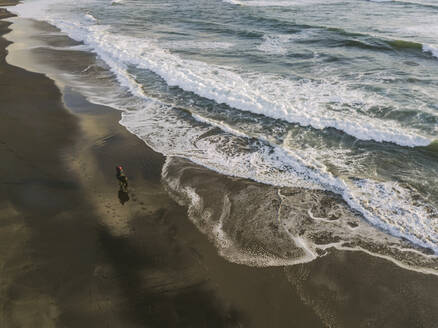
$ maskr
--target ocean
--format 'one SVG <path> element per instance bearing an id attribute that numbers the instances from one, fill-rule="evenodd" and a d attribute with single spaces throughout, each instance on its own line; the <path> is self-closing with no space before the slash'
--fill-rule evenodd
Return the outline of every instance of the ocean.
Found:
<path id="1" fill-rule="evenodd" d="M 92 102 L 110 106 L 122 112 L 121 124 L 155 150 L 168 157 L 161 177 L 173 197 L 188 206 L 192 221 L 212 239 L 222 254 L 231 261 L 258 266 L 284 265 L 308 262 L 322 256 L 331 248 L 361 251 L 387 259 L 405 268 L 435 274 L 438 270 L 438 1 L 292 0 L 269 1 L 249 0 L 113 0 L 30 0 L 9 9 L 21 16 L 48 22 L 79 43 L 67 50 L 91 52 L 97 55 L 96 63 L 65 77 Z M 253 180 L 264 186 L 255 191 L 257 198 L 241 192 L 238 197 L 219 190 L 211 206 L 201 191 L 183 180 L 175 168 L 186 160 L 226 176 Z M 242 244 L 240 231 L 232 222 L 248 221 L 260 247 L 256 253 Z M 277 233 L 270 232 L 270 222 L 277 222 Z"/>

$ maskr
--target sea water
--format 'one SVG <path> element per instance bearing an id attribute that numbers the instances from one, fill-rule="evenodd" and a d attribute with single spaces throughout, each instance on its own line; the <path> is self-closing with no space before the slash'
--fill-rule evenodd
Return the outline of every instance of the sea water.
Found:
<path id="1" fill-rule="evenodd" d="M 333 247 L 360 250 L 389 258 L 399 264 L 436 273 L 438 269 L 438 45 L 438 1 L 294 0 L 117 0 L 29 0 L 11 9 L 20 16 L 46 21 L 59 28 L 61 32 L 84 44 L 84 50 L 96 53 L 99 60 L 96 64 L 111 74 L 102 75 L 92 66 L 77 74 L 88 77 L 88 87 L 81 89 L 92 101 L 112 106 L 122 111 L 121 123 L 155 150 L 169 157 L 163 170 L 163 178 L 175 193 L 184 194 L 189 206 L 196 207 L 201 201 L 194 187 L 183 188 L 170 173 L 175 158 L 183 158 L 228 176 L 246 178 L 270 186 L 265 192 L 289 204 L 289 211 L 281 225 L 287 233 L 278 244 L 287 249 L 285 239 L 289 238 L 291 246 L 302 250 L 301 254 L 289 259 L 272 259 L 244 261 L 235 254 L 229 259 L 256 265 L 281 265 L 309 261 L 319 256 L 317 250 Z M 323 194 L 337 199 L 338 222 L 331 221 L 327 210 L 319 216 L 314 214 L 315 203 L 324 208 L 320 201 Z M 211 228 L 211 237 L 217 239 L 219 248 L 230 248 L 232 238 L 221 233 L 221 224 Z M 293 188 L 308 196 L 299 199 L 309 206 L 298 214 L 296 199 L 283 193 L 281 188 Z M 316 242 L 316 234 L 332 235 L 328 243 Z M 414 261 L 393 253 L 394 249 L 417 256 Z M 281 212 L 276 210 L 260 216 L 261 222 Z M 229 207 L 222 215 L 232 216 Z M 296 228 L 303 217 L 300 232 Z"/>

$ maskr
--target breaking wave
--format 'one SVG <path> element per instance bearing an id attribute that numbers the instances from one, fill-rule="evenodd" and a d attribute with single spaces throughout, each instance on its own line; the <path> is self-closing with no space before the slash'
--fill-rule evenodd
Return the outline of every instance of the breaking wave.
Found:
<path id="1" fill-rule="evenodd" d="M 368 95 L 357 90 L 352 90 L 338 81 L 322 80 L 317 81 L 305 80 L 294 80 L 277 75 L 259 74 L 243 72 L 198 61 L 185 60 L 157 46 L 153 41 L 115 34 L 108 31 L 109 27 L 100 25 L 85 25 L 80 22 L 68 22 L 49 18 L 48 20 L 77 41 L 81 41 L 90 46 L 103 58 L 149 70 L 159 75 L 171 86 L 176 86 L 219 103 L 223 103 L 238 109 L 251 112 L 317 129 L 334 128 L 362 140 L 373 140 L 379 142 L 390 142 L 404 146 L 426 146 L 432 141 L 431 137 L 423 135 L 416 131 L 401 127 L 397 122 L 366 117 L 366 122 L 363 116 L 353 111 L 345 112 L 337 109 L 348 107 L 353 108 L 359 107 L 362 112 L 378 104 L 379 99 L 373 94 Z M 328 107 L 335 108 L 331 111 Z"/>
<path id="2" fill-rule="evenodd" d="M 424 52 L 428 52 L 432 54 L 434 57 L 438 58 L 438 47 L 434 47 L 429 45 L 423 45 L 422 48 Z"/>

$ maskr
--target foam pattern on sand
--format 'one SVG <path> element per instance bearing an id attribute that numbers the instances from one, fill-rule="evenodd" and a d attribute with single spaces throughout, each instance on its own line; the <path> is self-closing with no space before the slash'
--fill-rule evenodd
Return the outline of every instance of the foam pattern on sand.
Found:
<path id="1" fill-rule="evenodd" d="M 360 250 L 389 260 L 400 266 L 413 270 L 434 274 L 438 274 L 438 259 L 402 240 L 385 234 L 361 219 L 357 212 L 352 211 L 347 204 L 334 194 L 316 190 L 305 190 L 298 188 L 280 188 L 237 180 L 226 179 L 179 158 L 168 157 L 162 173 L 163 180 L 170 194 L 182 205 L 188 206 L 190 218 L 200 230 L 207 234 L 216 245 L 222 256 L 233 262 L 256 266 L 288 265 L 308 262 L 320 256 L 324 256 L 330 248 L 349 250 Z"/>

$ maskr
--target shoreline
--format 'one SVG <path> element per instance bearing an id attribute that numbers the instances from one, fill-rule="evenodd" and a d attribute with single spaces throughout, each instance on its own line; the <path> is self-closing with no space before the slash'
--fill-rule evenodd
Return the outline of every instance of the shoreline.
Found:
<path id="1" fill-rule="evenodd" d="M 359 322 L 376 327 L 382 322 L 389 322 L 388 327 L 431 327 L 436 317 L 432 312 L 438 305 L 434 300 L 436 277 L 424 277 L 420 274 L 403 270 L 391 263 L 362 254 L 336 251 L 309 264 L 274 268 L 253 268 L 227 262 L 217 254 L 216 249 L 187 218 L 186 209 L 177 205 L 168 195 L 161 185 L 161 171 L 165 157 L 150 150 L 143 142 L 118 124 L 120 113 L 107 107 L 91 104 L 82 96 L 66 87 L 60 90 L 46 76 L 17 69 L 24 80 L 33 76 L 38 82 L 45 81 L 54 94 L 50 99 L 42 100 L 42 107 L 54 107 L 50 115 L 59 114 L 72 128 L 53 132 L 59 119 L 45 122 L 49 116 L 39 113 L 37 118 L 47 125 L 41 147 L 35 143 L 31 159 L 41 159 L 42 166 L 30 167 L 26 181 L 41 181 L 48 173 L 53 180 L 46 178 L 44 196 L 38 198 L 42 203 L 48 197 L 59 197 L 59 208 L 53 209 L 51 204 L 32 204 L 32 211 L 42 212 L 38 219 L 46 222 L 40 226 L 28 213 L 20 231 L 29 230 L 30 235 L 40 235 L 40 239 L 32 240 L 26 251 L 37 254 L 37 260 L 24 263 L 17 254 L 13 260 L 29 269 L 26 277 L 47 283 L 41 290 L 51 289 L 53 297 L 36 297 L 46 316 L 45 326 L 50 326 L 49 317 L 54 325 L 64 322 L 73 325 L 95 326 L 105 321 L 110 325 L 127 327 L 151 324 L 156 326 L 235 327 L 286 327 L 292 324 L 305 327 L 332 326 L 348 327 Z M 125 205 L 120 204 L 113 170 L 122 157 L 135 193 Z M 1 206 L 18 218 L 30 204 L 11 201 L 12 205 Z M 88 236 L 82 249 L 71 249 L 75 243 L 73 236 L 81 237 L 83 232 Z M 383 305 L 387 300 L 403 302 L 403 294 L 416 303 Z M 390 309 L 396 309 L 401 305 L 406 313 L 398 318 L 391 317 Z M 83 271 L 78 277 L 68 272 L 73 263 L 80 266 Z M 58 305 L 59 298 L 70 297 L 69 292 L 75 296 L 70 304 Z M 34 193 L 20 197 L 29 202 L 41 193 L 39 186 Z M 87 281 L 87 293 L 74 292 L 79 283 Z M 55 172 L 40 174 L 36 172 L 47 165 L 56 168 Z M 63 288 L 59 273 L 72 280 L 71 285 Z M 199 169 L 199 180 L 210 176 L 207 169 Z M 51 144 L 54 136 L 66 140 L 59 145 Z M 17 154 L 30 147 L 23 144 L 14 148 Z M 9 191 L 2 191 L 0 200 L 12 198 Z M 76 259 L 70 263 L 63 263 L 66 253 Z M 28 140 L 39 140 L 40 136 L 27 135 Z M 420 317 L 422 307 L 428 309 L 426 316 Z M 45 229 L 55 230 L 61 236 L 54 236 Z M 24 176 L 21 170 L 7 176 Z M 69 223 L 67 227 L 59 226 L 58 220 Z M 38 276 L 33 270 L 38 264 L 41 268 Z M 82 316 L 95 322 L 77 321 Z M 26 297 L 26 291 L 22 291 L 16 299 Z M 59 253 L 48 248 L 61 246 Z M 17 231 L 2 225 L 3 231 Z M 49 277 L 43 277 L 46 270 L 53 274 Z M 32 187 L 32 182 L 25 182 L 25 188 Z M 62 238 L 71 238 L 68 246 Z M 84 255 L 90 247 L 93 255 Z M 11 96 L 8 104 L 12 104 L 15 98 Z M 19 80 L 15 85 L 17 90 L 21 85 Z M 23 308 L 21 313 L 26 314 L 29 309 Z M 346 298 L 353 304 L 342 303 Z M 381 302 L 374 302 L 377 294 Z M 373 314 L 381 321 L 373 321 Z M 15 161 L 11 167 L 19 168 Z M 30 236 L 16 238 L 26 240 Z M 152 300 L 147 303 L 145 295 Z M 24 115 L 20 122 L 27 121 Z M 76 220 L 85 215 L 86 219 Z"/>
<path id="2" fill-rule="evenodd" d="M 60 36 L 49 39 L 49 50 L 44 45 L 40 48 L 34 39 L 41 38 L 38 34 L 27 36 L 25 32 L 34 29 L 30 23 L 18 28 L 21 33 L 18 37 L 17 44 L 29 44 L 39 48 L 31 53 L 30 58 L 26 58 L 26 51 L 16 51 L 14 43 L 14 57 L 10 59 L 12 64 L 22 53 L 25 58 L 18 59 L 18 66 L 22 66 L 23 62 L 30 61 L 35 64 L 35 56 L 40 61 L 44 62 L 44 56 L 51 58 L 50 66 L 42 64 L 41 72 L 56 75 L 54 79 L 59 84 L 59 76 L 68 65 L 67 73 L 80 80 L 85 76 L 85 87 L 75 85 L 87 99 L 94 103 L 107 105 L 122 110 L 122 119 L 120 123 L 150 146 L 156 151 L 164 154 L 173 155 L 177 158 L 186 157 L 200 165 L 218 173 L 227 178 L 231 176 L 238 178 L 242 181 L 251 180 L 259 183 L 253 185 L 264 192 L 266 184 L 276 190 L 266 202 L 265 209 L 272 204 L 281 203 L 280 207 L 271 206 L 271 213 L 265 213 L 269 219 L 278 215 L 278 221 L 284 221 L 284 227 L 274 222 L 275 229 L 282 230 L 283 235 L 278 242 L 286 246 L 285 240 L 289 240 L 290 248 L 294 256 L 289 257 L 287 251 L 275 246 L 273 242 L 269 242 L 267 253 L 274 254 L 274 258 L 258 264 L 256 260 L 245 261 L 241 259 L 234 262 L 261 266 L 279 266 L 307 262 L 320 254 L 324 254 L 328 248 L 335 248 L 339 250 L 363 250 L 369 254 L 374 254 L 378 257 L 387 259 L 403 268 L 423 273 L 438 275 L 438 258 L 430 255 L 434 252 L 434 246 L 428 247 L 427 237 L 421 241 L 416 233 L 406 235 L 399 231 L 416 231 L 415 224 L 410 224 L 411 220 L 404 221 L 401 213 L 405 213 L 406 208 L 404 198 L 410 199 L 410 192 L 406 192 L 397 189 L 397 183 L 393 186 L 385 186 L 366 179 L 362 182 L 373 190 L 388 190 L 382 198 L 388 197 L 388 204 L 394 204 L 395 208 L 403 208 L 403 210 L 394 212 L 385 214 L 391 208 L 381 204 L 382 213 L 376 207 L 377 215 L 373 211 L 369 211 L 360 204 L 381 203 L 373 197 L 374 192 L 361 192 L 352 185 L 353 191 L 349 191 L 349 187 L 344 188 L 343 181 L 336 178 L 323 187 L 321 192 L 290 183 L 284 184 L 257 178 L 258 167 L 278 169 L 277 164 L 268 164 L 255 160 L 255 165 L 252 158 L 259 156 L 258 150 L 263 149 L 267 152 L 276 151 L 270 147 L 256 150 L 256 156 L 250 150 L 247 155 L 237 158 L 222 155 L 227 153 L 229 149 L 236 149 L 240 155 L 242 148 L 240 137 L 228 139 L 227 129 L 199 118 L 197 114 L 193 115 L 191 110 L 170 106 L 169 111 L 153 108 L 157 105 L 153 99 L 151 105 L 148 101 L 142 102 L 143 97 L 149 98 L 139 88 L 139 93 L 133 89 L 131 84 L 125 85 L 126 80 L 131 81 L 130 73 L 122 68 L 121 75 L 119 64 L 113 65 L 111 57 L 112 51 L 108 53 L 79 33 L 73 32 L 55 20 L 53 24 L 58 26 L 54 30 Z M 93 60 L 89 61 L 85 55 L 81 57 L 91 65 L 86 66 L 79 60 L 72 60 L 66 56 L 55 57 L 55 53 L 68 45 L 85 52 L 90 51 L 96 54 L 95 58 L 98 62 L 95 66 Z M 294 197 L 282 196 L 282 192 L 302 195 L 309 200 L 309 210 L 295 213 L 291 216 L 299 217 L 299 221 L 287 217 L 287 212 L 279 213 L 280 208 L 285 204 L 290 208 L 300 208 L 300 196 Z M 168 127 L 166 122 L 180 119 L 185 128 L 170 129 L 169 139 L 166 132 Z M 413 206 L 425 215 L 419 222 L 430 217 L 423 210 L 428 210 L 420 203 Z M 307 255 L 297 259 L 294 245 L 302 245 L 301 250 Z M 422 227 L 429 227 L 423 233 L 434 235 L 433 228 L 426 223 Z M 99 73 L 92 72 L 93 77 L 89 79 L 88 73 L 82 74 L 87 71 L 94 71 L 95 67 Z M 79 51 L 70 51 L 71 57 L 78 57 Z M 202 123 L 200 129 L 195 125 L 191 125 L 194 121 Z M 267 229 L 267 220 L 258 223 Z M 187 149 L 179 152 L 187 141 L 189 145 Z M 221 149 L 222 144 L 228 144 L 228 149 Z M 295 230 L 295 226 L 301 226 L 303 229 Z M 247 137 L 243 137 L 243 143 L 247 143 Z M 259 213 L 249 213 L 249 216 L 255 216 Z M 211 144 L 213 155 L 208 151 Z M 234 244 L 237 240 L 231 239 L 230 244 Z M 92 92 L 88 92 L 87 88 L 93 88 Z M 202 126 L 205 122 L 207 126 L 206 130 Z M 245 257 L 247 252 L 243 251 L 242 257 Z M 200 106 L 201 110 L 209 106 Z M 191 199 L 185 205 L 190 206 Z M 214 165 L 217 158 L 219 165 Z M 68 85 L 71 81 L 63 81 Z M 36 24 L 36 29 L 42 24 Z M 186 119 L 191 122 L 186 125 Z M 330 217 L 335 219 L 323 220 Z M 226 163 L 233 163 L 230 167 Z M 280 220 L 280 213 L 284 219 Z M 414 217 L 423 217 L 415 214 Z M 153 76 L 148 79 L 154 80 Z M 10 40 L 15 41 L 12 36 Z M 112 90 L 107 93 L 108 88 Z M 319 217 L 313 214 L 318 213 Z M 219 146 L 214 146 L 216 142 Z"/>
<path id="3" fill-rule="evenodd" d="M 271 168 L 271 165 L 255 160 L 256 164 L 245 165 L 252 162 L 252 151 L 238 160 L 225 156 L 226 163 L 230 158 L 232 165 L 230 170 L 224 165 L 220 152 L 225 154 L 228 150 L 213 146 L 213 152 L 219 152 L 210 156 L 207 145 L 235 143 L 226 147 L 237 149 L 238 154 L 241 150 L 239 138 L 228 140 L 227 131 L 218 125 L 207 123 L 207 129 L 202 133 L 194 125 L 195 133 L 190 137 L 191 123 L 183 128 L 175 129 L 176 133 L 169 138 L 165 132 L 168 127 L 160 121 L 178 119 L 179 114 L 185 119 L 203 122 L 197 115 L 178 106 L 168 111 L 154 110 L 155 100 L 150 104 L 141 100 L 146 96 L 125 85 L 125 78 L 130 80 L 130 73 L 126 71 L 120 76 L 118 64 L 114 66 L 111 60 L 107 60 L 111 53 L 107 54 L 92 42 L 78 35 L 55 20 L 53 24 L 55 33 L 63 36 L 51 37 L 47 49 L 33 40 L 42 37 L 37 33 L 24 37 L 25 31 L 39 29 L 40 24 L 26 24 L 18 28 L 17 44 L 29 44 L 39 49 L 32 51 L 31 58 L 26 58 L 26 51 L 16 51 L 14 43 L 14 57 L 10 59 L 12 64 L 24 52 L 24 58 L 19 58 L 16 65 L 26 67 L 25 61 L 36 62 L 34 57 L 43 62 L 45 56 L 52 58 L 50 65 L 43 65 L 39 70 L 51 76 L 59 84 L 59 77 L 68 65 L 67 73 L 80 80 L 85 77 L 85 87 L 74 85 L 78 92 L 83 94 L 92 102 L 119 109 L 123 112 L 120 124 L 136 135 L 155 151 L 178 158 L 183 157 L 226 178 L 235 177 L 241 181 L 255 181 L 254 186 L 264 192 L 267 186 L 271 186 L 274 191 L 263 207 L 271 207 L 271 212 L 264 215 L 270 219 L 274 216 L 278 217 L 278 224 L 266 220 L 258 223 L 266 229 L 267 224 L 274 224 L 276 229 L 282 232 L 282 236 L 278 242 L 286 246 L 285 240 L 289 240 L 291 252 L 283 251 L 272 242 L 262 243 L 267 247 L 266 254 L 274 254 L 273 258 L 245 260 L 247 252 L 243 249 L 241 259 L 237 260 L 228 257 L 230 261 L 257 266 L 280 266 L 308 262 L 323 254 L 330 248 L 355 251 L 363 249 L 365 253 L 389 260 L 402 268 L 422 273 L 438 275 L 438 257 L 431 256 L 434 250 L 419 240 L 416 234 L 406 236 L 399 231 L 410 231 L 411 224 L 405 225 L 399 214 L 395 214 L 393 219 L 382 214 L 382 218 L 373 214 L 360 205 L 362 196 L 356 199 L 357 194 L 344 189 L 342 180 L 335 179 L 323 187 L 321 191 L 293 184 L 285 184 L 259 179 L 251 174 L 241 174 L 245 171 L 258 172 L 258 166 Z M 80 51 L 71 51 L 72 57 L 77 57 L 77 53 L 90 51 L 96 54 L 95 58 L 98 62 L 89 61 L 90 65 L 86 66 L 79 61 L 71 60 L 65 56 L 59 59 L 53 54 L 67 45 Z M 300 201 L 309 201 L 309 209 L 301 212 L 297 210 L 292 215 L 299 220 L 288 218 L 287 212 L 279 213 L 284 204 L 289 208 L 300 208 Z M 386 193 L 384 197 L 389 197 L 388 203 L 394 202 L 404 208 L 399 202 L 402 197 L 411 197 L 396 188 L 393 193 Z M 376 202 L 371 192 L 368 197 L 364 192 L 363 204 Z M 90 79 L 86 71 L 92 71 L 96 68 L 101 71 Z M 185 149 L 181 142 L 191 144 L 187 151 L 178 152 L 178 149 Z M 381 188 L 386 189 L 383 185 L 375 184 L 371 181 L 372 190 Z M 296 197 L 282 196 L 282 192 L 294 194 L 305 195 Z M 238 240 L 232 239 L 221 243 L 239 244 Z M 296 245 L 305 256 L 296 256 Z M 257 208 L 247 216 L 258 216 Z M 220 166 L 216 167 L 214 162 L 219 157 Z M 193 200 L 189 200 L 184 205 L 189 207 Z M 432 227 L 423 231 L 433 233 Z M 205 156 L 197 156 L 198 151 L 200 155 L 207 151 Z M 52 66 L 56 66 L 57 72 L 53 72 Z M 269 205 L 281 203 L 279 207 Z M 210 240 L 212 235 L 215 231 L 210 231 Z M 72 80 L 63 82 L 68 85 Z M 135 103 L 140 100 L 141 106 Z M 198 149 L 198 141 L 202 146 Z M 15 41 L 12 36 L 9 41 Z M 93 88 L 91 93 L 87 88 Z M 106 89 L 112 89 L 107 94 Z M 282 227 L 280 221 L 285 221 Z M 215 212 L 222 210 L 215 208 Z M 296 230 L 297 225 L 302 228 Z M 240 170 L 241 163 L 244 169 Z M 341 186 L 338 191 L 338 182 Z M 308 200 L 297 199 L 302 197 Z M 208 131 L 209 127 L 215 128 Z M 430 216 L 425 214 L 425 219 Z M 280 215 L 285 218 L 280 220 Z M 131 106 L 137 110 L 131 110 Z M 419 211 L 423 206 L 419 205 Z M 204 231 L 203 227 L 197 227 Z M 318 213 L 319 217 L 313 214 Z"/>
<path id="4" fill-rule="evenodd" d="M 271 323 L 280 328 L 296 321 L 314 327 L 322 326 L 318 318 L 309 307 L 302 303 L 280 268 L 258 270 L 228 262 L 219 256 L 213 246 L 186 217 L 186 210 L 171 200 L 161 186 L 161 168 L 165 158 L 151 150 L 140 140 L 118 124 L 121 112 L 102 106 L 95 105 L 67 87 L 60 90 L 45 76 L 5 64 L 1 67 L 10 71 L 10 76 L 0 75 L 0 79 L 20 76 L 18 81 L 11 80 L 9 94 L 1 93 L 0 102 L 8 104 L 8 112 L 16 114 L 15 99 L 21 99 L 19 108 L 23 116 L 2 124 L 14 125 L 14 136 L 9 129 L 0 139 L 31 165 L 25 172 L 21 171 L 20 159 L 2 157 L 9 170 L 7 176 L 23 179 L 19 186 L 2 184 L 0 199 L 2 204 L 1 228 L 2 244 L 7 251 L 0 256 L 2 282 L 0 322 L 7 326 L 18 325 L 22 327 L 88 326 L 141 327 L 151 325 L 157 327 L 240 327 L 265 327 Z M 119 198 L 114 166 L 120 163 L 126 167 L 131 186 L 130 200 L 122 205 Z M 30 123 L 25 119 L 36 100 L 27 88 L 20 87 L 28 79 L 34 85 L 41 104 Z M 13 144 L 20 136 L 22 143 Z"/>

